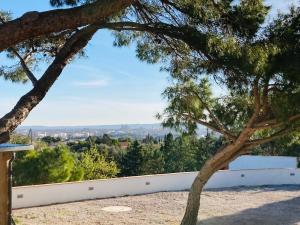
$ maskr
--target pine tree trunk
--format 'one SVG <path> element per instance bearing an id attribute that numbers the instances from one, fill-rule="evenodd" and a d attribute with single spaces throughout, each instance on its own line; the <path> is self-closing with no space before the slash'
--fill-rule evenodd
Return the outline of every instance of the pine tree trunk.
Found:
<path id="1" fill-rule="evenodd" d="M 204 186 L 210 176 L 208 178 L 204 178 L 208 176 L 204 174 L 200 171 L 197 176 L 192 185 L 191 189 L 189 193 L 187 205 L 186 209 L 185 214 L 182 220 L 181 225 L 196 225 L 197 223 L 198 212 L 200 207 L 200 197 Z"/>
<path id="2" fill-rule="evenodd" d="M 185 213 L 180 225 L 197 225 L 198 212 L 200 207 L 200 199 L 202 191 L 205 185 L 212 175 L 217 171 L 225 166 L 231 161 L 237 157 L 239 152 L 242 147 L 241 143 L 238 143 L 238 145 L 233 144 L 223 147 L 211 158 L 207 160 L 199 172 L 192 185 L 189 194 Z"/>
<path id="3" fill-rule="evenodd" d="M 209 179 L 214 173 L 217 169 L 213 168 L 212 164 L 214 157 L 213 158 L 207 161 L 204 165 L 199 172 L 192 185 L 189 194 L 186 209 L 185 214 L 181 222 L 181 225 L 196 225 L 197 223 L 198 212 L 200 207 L 200 197 L 203 189 L 205 185 Z"/>

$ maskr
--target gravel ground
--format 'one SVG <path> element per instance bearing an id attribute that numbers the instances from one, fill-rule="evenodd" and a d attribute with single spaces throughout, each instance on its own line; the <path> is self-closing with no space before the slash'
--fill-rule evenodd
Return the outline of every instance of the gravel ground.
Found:
<path id="1" fill-rule="evenodd" d="M 106 199 L 55 205 L 50 206 L 15 210 L 13 212 L 17 224 L 24 225 L 77 225 L 81 224 L 90 225 L 147 225 L 151 224 L 172 225 L 178 225 L 183 215 L 186 203 L 188 192 L 165 192 L 145 195 Z M 205 191 L 202 196 L 201 204 L 201 208 L 199 213 L 201 221 L 198 225 L 300 225 L 300 186 L 281 186 L 279 187 L 236 188 Z M 101 208 L 110 206 L 124 206 L 131 207 L 133 211 L 114 213 L 102 211 Z"/>

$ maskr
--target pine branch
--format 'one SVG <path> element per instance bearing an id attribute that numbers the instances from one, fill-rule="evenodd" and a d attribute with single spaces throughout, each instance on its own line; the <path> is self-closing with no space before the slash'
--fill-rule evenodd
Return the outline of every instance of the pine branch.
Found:
<path id="1" fill-rule="evenodd" d="M 37 82 L 37 80 L 33 73 L 30 70 L 27 66 L 24 59 L 21 56 L 15 48 L 11 47 L 10 49 L 17 57 L 20 61 L 20 63 L 29 80 L 32 82 L 33 86 L 36 86 Z M 0 22 L 1 20 L 2 24 L 5 24 L 6 22 L 1 16 L 0 18 Z"/>
<path id="2" fill-rule="evenodd" d="M 216 123 L 217 127 L 221 130 L 224 135 L 226 139 L 231 140 L 232 140 L 234 139 L 234 135 L 230 133 L 224 125 L 215 115 L 209 107 L 197 92 L 193 91 L 192 91 L 196 96 L 204 107 L 208 112 L 213 121 Z"/>
<path id="3" fill-rule="evenodd" d="M 278 128 L 278 127 L 286 125 L 288 123 L 294 122 L 300 120 L 300 114 L 296 114 L 296 115 L 291 116 L 284 121 L 278 121 L 277 119 L 273 119 L 262 121 L 253 125 L 253 128 L 257 130 L 267 129 L 274 128 Z"/>
<path id="4" fill-rule="evenodd" d="M 258 139 L 252 140 L 247 142 L 245 146 L 248 148 L 252 148 L 257 146 L 260 145 L 264 144 L 277 139 L 282 137 L 294 131 L 300 130 L 300 126 L 293 128 L 286 127 L 269 136 L 269 137 Z"/>
<path id="5" fill-rule="evenodd" d="M 27 66 L 25 61 L 15 48 L 10 48 L 11 51 L 16 55 L 19 60 L 21 65 L 29 80 L 32 82 L 33 86 L 37 86 L 36 85 L 38 81 L 37 79 Z"/>
<path id="6" fill-rule="evenodd" d="M 229 132 L 226 131 L 221 129 L 213 124 L 205 121 L 203 120 L 193 118 L 191 114 L 185 114 L 187 113 L 181 115 L 183 116 L 187 119 L 193 121 L 210 129 L 220 134 L 226 136 L 224 137 L 228 137 L 228 140 L 231 141 L 236 139 L 237 137 Z"/>

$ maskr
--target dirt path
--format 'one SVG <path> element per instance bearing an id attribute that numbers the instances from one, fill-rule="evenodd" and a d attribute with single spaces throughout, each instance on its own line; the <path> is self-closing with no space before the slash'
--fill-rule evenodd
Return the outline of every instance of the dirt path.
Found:
<path id="1" fill-rule="evenodd" d="M 146 195 L 108 199 L 89 201 L 35 208 L 14 210 L 14 217 L 19 225 L 77 225 L 81 224 L 90 225 L 147 225 L 151 224 L 160 225 L 178 225 L 184 212 L 188 192 L 170 192 L 168 193 L 158 193 Z M 209 191 L 205 191 L 202 197 L 200 215 L 201 221 L 198 225 L 300 225 L 300 186 L 283 186 L 281 187 L 247 188 L 239 188 Z M 114 213 L 102 211 L 101 208 L 114 205 L 119 206 L 127 206 L 133 209 L 128 212 Z"/>

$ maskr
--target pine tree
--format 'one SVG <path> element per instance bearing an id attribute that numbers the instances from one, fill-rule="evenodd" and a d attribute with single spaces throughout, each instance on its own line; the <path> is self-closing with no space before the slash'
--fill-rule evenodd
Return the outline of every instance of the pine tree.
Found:
<path id="1" fill-rule="evenodd" d="M 133 176 L 140 175 L 142 171 L 141 170 L 143 162 L 143 150 L 142 145 L 138 142 L 140 141 L 135 140 L 128 148 L 127 152 L 124 157 L 122 161 L 123 162 L 122 175 L 127 176 Z"/>

